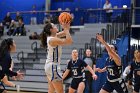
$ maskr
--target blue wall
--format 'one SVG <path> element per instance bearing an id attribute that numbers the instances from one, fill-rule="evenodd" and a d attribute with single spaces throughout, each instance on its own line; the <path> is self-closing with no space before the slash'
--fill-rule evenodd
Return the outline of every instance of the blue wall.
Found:
<path id="1" fill-rule="evenodd" d="M 68 8 L 73 9 L 77 8 L 77 7 L 82 9 L 95 8 L 102 8 L 103 4 L 104 6 L 105 0 L 85 0 L 87 1 L 83 0 L 51 0 L 52 6 L 51 4 L 51 9 L 57 9 L 61 7 L 63 9 Z M 130 7 L 130 0 L 110 0 L 110 1 L 114 7 L 115 6 L 121 7 L 123 7 L 121 6 L 125 4 L 129 6 L 127 7 Z"/>
<path id="2" fill-rule="evenodd" d="M 104 3 L 105 3 L 105 0 L 85 0 L 87 1 L 83 0 L 51 0 L 51 10 L 56 10 L 61 7 L 62 9 L 69 8 L 71 9 L 75 16 L 75 17 L 74 21 L 76 22 L 75 25 L 79 25 L 79 24 L 81 21 L 81 17 L 83 17 L 86 24 L 87 20 L 91 20 L 87 22 L 93 21 L 91 22 L 95 21 L 96 22 L 98 21 L 95 17 L 95 19 L 89 17 L 88 18 L 89 14 L 85 14 L 87 13 L 80 11 L 82 10 L 76 11 L 75 12 L 75 8 L 81 9 L 98 8 L 102 8 Z M 29 11 L 33 10 L 33 5 L 36 5 L 36 10 L 45 10 L 45 0 L 1 0 L 0 3 L 0 21 L 2 21 L 2 20 L 8 11 L 12 12 L 21 11 Z M 38 20 L 38 21 L 42 21 L 44 17 L 44 13 L 36 14 L 28 13 L 30 14 L 22 14 L 26 20 L 23 21 L 26 23 L 30 23 L 30 17 L 33 16 L 37 16 Z M 112 6 L 116 6 L 121 7 L 125 4 L 129 6 L 127 7 L 130 7 L 130 0 L 110 0 L 112 4 Z M 16 15 L 12 15 L 13 20 L 14 18 L 14 16 Z M 96 13 L 96 14 L 100 14 L 98 13 L 100 12 Z"/>
<path id="3" fill-rule="evenodd" d="M 36 7 L 36 10 L 45 10 L 45 0 L 0 0 L 0 21 L 2 21 L 2 20 L 8 11 L 9 12 L 24 11 L 32 11 L 33 9 L 33 5 L 37 6 Z M 14 19 L 14 15 L 12 15 L 13 20 Z M 27 20 L 30 20 L 28 18 L 27 16 Z M 23 15 L 28 16 L 26 14 Z M 25 17 L 24 19 L 26 19 Z"/>
<path id="4" fill-rule="evenodd" d="M 52 10 L 57 10 L 58 8 L 62 8 L 64 10 L 67 8 L 69 8 L 74 14 L 75 15 L 74 22 L 75 25 L 79 25 L 79 24 L 81 21 L 81 17 L 85 18 L 84 19 L 84 23 L 96 22 L 100 22 L 99 21 L 102 20 L 101 22 L 105 22 L 105 11 L 102 12 L 101 11 L 91 12 L 89 13 L 81 11 L 84 9 L 94 8 L 92 9 L 101 8 L 102 8 L 105 2 L 105 0 L 85 0 L 87 1 L 83 0 L 52 0 L 51 3 L 52 4 L 51 7 Z M 128 5 L 126 6 L 130 7 L 130 0 L 110 0 L 110 3 L 111 1 L 113 7 L 116 6 L 118 6 L 118 8 L 122 8 L 123 5 Z M 113 15 L 118 15 L 120 12 L 121 11 L 116 11 L 116 14 L 115 13 L 114 11 Z M 101 12 L 102 15 L 102 19 L 99 19 L 100 12 Z M 78 8 L 79 10 L 80 11 L 75 11 L 75 8 Z M 92 16 L 90 18 L 90 15 L 94 15 Z"/>
<path id="5" fill-rule="evenodd" d="M 136 17 L 134 18 L 136 18 L 135 22 L 136 24 L 140 24 L 140 19 L 139 21 L 140 17 L 140 9 L 136 10 L 136 14 L 135 12 Z M 136 7 L 140 7 L 140 0 L 136 0 Z"/>

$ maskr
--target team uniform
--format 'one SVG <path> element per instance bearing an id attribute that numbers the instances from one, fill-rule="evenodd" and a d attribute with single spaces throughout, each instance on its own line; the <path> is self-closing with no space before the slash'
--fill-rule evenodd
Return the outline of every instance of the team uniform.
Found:
<path id="1" fill-rule="evenodd" d="M 84 82 L 85 82 L 86 78 L 85 80 L 84 71 L 84 67 L 87 67 L 87 65 L 83 60 L 79 59 L 78 59 L 75 61 L 70 60 L 68 64 L 67 69 L 70 69 L 68 70 L 72 71 L 72 79 L 73 77 L 71 84 L 71 88 L 75 89 L 76 90 L 77 90 L 79 83 Z"/>
<path id="2" fill-rule="evenodd" d="M 133 76 L 134 82 L 133 80 L 134 86 L 134 90 L 135 92 L 139 92 L 140 88 L 140 63 L 136 62 L 132 62 L 131 64 L 130 77 L 131 79 Z"/>
<path id="3" fill-rule="evenodd" d="M 106 90 L 108 92 L 113 92 L 114 88 L 118 93 L 128 93 L 127 88 L 124 81 L 121 76 L 122 74 L 122 66 L 117 66 L 115 62 L 113 62 L 115 61 L 108 58 L 107 59 L 106 65 L 107 73 L 107 80 L 103 86 L 102 89 Z"/>
<path id="4" fill-rule="evenodd" d="M 1 79 L 5 78 L 3 77 L 7 75 L 11 77 L 13 76 L 17 76 L 17 73 L 10 70 L 8 69 L 10 69 L 12 60 L 9 52 L 7 52 L 4 57 L 3 60 L 0 58 L 0 79 Z M 5 89 L 5 88 L 2 82 L 0 81 L 2 86 L 3 86 L 4 89 L 0 89 L 0 93 L 2 93 Z"/>
<path id="5" fill-rule="evenodd" d="M 54 81 L 52 80 L 57 81 L 63 80 L 62 79 L 62 78 L 60 74 L 61 69 L 60 68 L 61 57 L 62 51 L 62 47 L 60 46 L 52 47 L 49 43 L 50 39 L 55 38 L 53 37 L 47 37 L 47 44 L 48 46 L 47 51 L 48 53 L 45 65 L 45 71 L 47 76 L 50 81 Z"/>

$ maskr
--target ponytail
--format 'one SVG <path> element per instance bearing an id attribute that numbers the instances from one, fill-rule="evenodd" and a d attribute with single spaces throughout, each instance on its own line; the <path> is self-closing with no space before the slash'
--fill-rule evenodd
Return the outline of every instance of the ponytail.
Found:
<path id="1" fill-rule="evenodd" d="M 43 31 L 41 34 L 41 38 L 40 41 L 41 39 L 41 44 L 43 48 L 47 48 L 47 34 Z"/>
<path id="2" fill-rule="evenodd" d="M 47 23 L 44 28 L 41 34 L 41 40 L 40 38 L 41 42 L 43 48 L 47 48 L 47 36 L 50 36 L 51 34 L 50 28 L 51 30 L 53 28 L 51 24 L 52 23 Z"/>

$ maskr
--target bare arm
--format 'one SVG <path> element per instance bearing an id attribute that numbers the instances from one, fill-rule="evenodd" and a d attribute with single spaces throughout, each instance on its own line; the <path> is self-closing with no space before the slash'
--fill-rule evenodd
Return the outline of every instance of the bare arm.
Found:
<path id="1" fill-rule="evenodd" d="M 88 69 L 92 75 L 93 77 L 95 74 L 92 68 L 88 65 L 87 65 L 86 69 Z"/>
<path id="2" fill-rule="evenodd" d="M 50 40 L 49 42 L 51 46 L 63 45 L 67 45 L 72 44 L 73 41 L 71 36 L 69 32 L 70 31 L 65 31 L 66 37 L 67 38 L 63 38 L 63 39 L 55 37 L 51 39 Z"/>
<path id="3" fill-rule="evenodd" d="M 61 25 L 64 30 L 60 32 L 57 33 L 57 36 L 58 38 L 66 36 L 66 35 L 65 31 L 68 30 L 69 32 L 70 28 L 70 23 L 64 23 Z"/>
<path id="4" fill-rule="evenodd" d="M 106 71 L 106 67 L 105 67 L 101 69 L 100 68 L 96 68 L 96 72 L 97 70 L 100 74 L 101 73 Z"/>
<path id="5" fill-rule="evenodd" d="M 93 68 L 94 74 L 96 71 L 96 65 L 94 63 Z"/>
<path id="6" fill-rule="evenodd" d="M 4 78 L 2 80 L 4 84 L 8 86 L 15 87 L 15 84 L 12 82 L 8 81 L 7 76 L 4 76 Z"/>
<path id="7" fill-rule="evenodd" d="M 96 35 L 98 40 L 104 45 L 108 53 L 113 59 L 118 66 L 121 66 L 121 60 L 119 56 L 117 56 L 119 55 L 115 53 L 104 40 L 102 36 L 103 35 L 96 34 L 98 35 Z"/>
<path id="8" fill-rule="evenodd" d="M 96 80 L 97 80 L 97 76 L 93 70 L 88 64 L 86 68 L 87 69 L 88 69 L 92 75 L 93 79 Z"/>
<path id="9" fill-rule="evenodd" d="M 14 64 L 12 60 L 10 69 L 12 72 L 14 65 Z"/>
<path id="10" fill-rule="evenodd" d="M 58 33 L 57 36 L 51 39 L 50 39 L 49 43 L 51 46 L 64 45 L 72 44 L 73 41 L 71 36 L 69 32 L 70 28 L 70 23 L 64 23 L 63 22 L 62 27 L 64 30 L 63 31 Z M 66 38 L 58 38 L 64 35 L 65 33 Z"/>
<path id="11" fill-rule="evenodd" d="M 66 33 L 64 31 L 60 31 L 62 32 L 57 33 L 57 36 L 58 38 L 66 36 Z"/>
<path id="12" fill-rule="evenodd" d="M 103 73 L 104 72 L 106 71 L 106 67 L 105 67 L 101 69 Z"/>
<path id="13" fill-rule="evenodd" d="M 67 69 L 64 73 L 62 77 L 63 80 L 66 78 L 70 71 L 70 70 Z"/>

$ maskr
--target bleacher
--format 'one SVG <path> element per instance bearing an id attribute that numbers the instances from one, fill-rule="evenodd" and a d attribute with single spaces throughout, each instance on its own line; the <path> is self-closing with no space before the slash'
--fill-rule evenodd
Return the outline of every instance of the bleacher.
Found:
<path id="1" fill-rule="evenodd" d="M 71 27 L 71 31 L 73 32 L 72 36 L 73 40 L 74 41 L 72 45 L 66 46 L 63 47 L 62 61 L 61 64 L 61 70 L 63 70 L 66 68 L 67 60 L 71 58 L 71 52 L 73 48 L 75 48 L 79 49 L 79 57 L 83 58 L 84 54 L 84 51 L 88 48 L 92 49 L 93 55 L 97 60 L 96 61 L 97 68 L 98 67 L 102 68 L 104 66 L 104 62 L 107 56 L 108 56 L 106 52 L 105 53 L 104 48 L 96 39 L 96 34 L 100 32 L 103 36 L 106 42 L 116 44 L 119 49 L 118 53 L 121 57 L 123 62 L 124 67 L 128 64 L 125 61 L 127 53 L 128 43 L 128 34 L 126 34 L 128 24 L 126 23 L 118 23 L 102 24 L 98 23 L 96 24 L 86 24 L 83 26 L 76 26 Z M 17 47 L 17 52 L 12 54 L 12 57 L 14 61 L 14 70 L 16 71 L 20 69 L 25 72 L 25 76 L 23 80 L 17 81 L 11 81 L 13 82 L 20 85 L 22 91 L 32 91 L 47 92 L 48 86 L 47 81 L 45 77 L 44 66 L 47 54 L 45 50 L 46 49 L 41 48 L 40 45 L 40 41 L 38 40 L 31 40 L 29 39 L 29 35 L 33 32 L 41 33 L 42 29 L 43 29 L 43 25 L 26 25 L 26 29 L 28 29 L 27 36 L 9 36 L 11 37 L 16 41 Z M 106 77 L 105 78 L 106 73 L 101 74 L 97 73 L 98 77 L 98 81 L 94 81 L 93 86 L 94 92 L 98 92 L 105 81 Z M 65 93 L 67 93 L 69 82 L 65 81 L 67 82 L 64 82 L 64 89 Z M 17 90 L 15 88 L 7 87 L 7 89 L 13 90 Z M 2 37 L 2 39 L 6 38 L 10 38 L 6 35 Z M 104 76 L 104 79 L 100 79 L 103 78 Z"/>
<path id="2" fill-rule="evenodd" d="M 29 39 L 29 35 L 33 32 L 41 33 L 42 29 L 43 29 L 43 25 L 27 25 L 25 26 L 28 32 L 27 31 L 27 36 L 11 36 L 15 41 L 17 45 L 17 52 L 12 54 L 14 62 L 14 69 L 15 71 L 20 69 L 25 72 L 25 76 L 23 80 L 17 81 L 11 81 L 13 82 L 20 85 L 21 86 L 21 90 L 26 91 L 37 91 L 46 92 L 47 90 L 47 81 L 45 77 L 44 67 L 45 61 L 47 55 L 46 51 L 42 48 L 40 46 L 40 41 L 38 40 L 31 40 Z M 67 62 L 66 61 L 71 58 L 71 50 L 74 48 L 80 49 L 80 48 L 84 49 L 85 47 L 85 43 L 90 43 L 91 38 L 94 37 L 94 38 L 96 37 L 96 33 L 101 33 L 101 29 L 106 27 L 107 24 L 86 24 L 83 26 L 75 27 L 71 27 L 71 30 L 75 32 L 74 33 L 72 36 L 73 40 L 74 41 L 72 45 L 68 46 L 64 46 L 63 49 L 62 60 L 61 64 L 61 68 L 63 71 L 66 67 Z M 67 87 L 66 89 L 67 83 L 64 83 L 65 93 L 67 89 Z M 7 38 L 9 38 L 10 37 L 6 35 L 2 37 L 2 39 Z M 15 88 L 7 87 L 7 89 L 15 90 Z"/>

